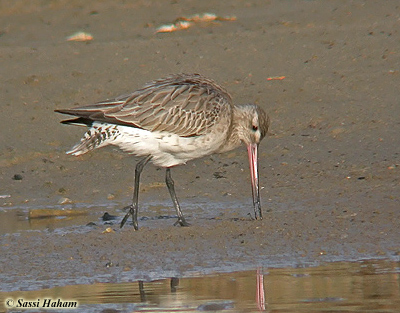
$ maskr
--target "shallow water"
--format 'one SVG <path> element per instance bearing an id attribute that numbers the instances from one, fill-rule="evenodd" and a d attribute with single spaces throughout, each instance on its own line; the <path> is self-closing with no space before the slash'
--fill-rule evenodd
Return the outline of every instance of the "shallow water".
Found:
<path id="1" fill-rule="evenodd" d="M 34 230 L 39 231 L 48 230 L 63 229 L 67 231 L 75 231 L 74 227 L 94 223 L 101 225 L 114 224 L 119 224 L 126 213 L 123 209 L 126 204 L 116 203 L 108 201 L 108 203 L 84 204 L 65 204 L 34 206 L 29 205 L 21 206 L 16 206 L 0 207 L 0 235 L 16 233 L 28 230 Z M 244 209 L 242 203 L 233 202 L 217 203 L 210 203 L 209 201 L 201 199 L 196 199 L 197 206 L 183 201 L 182 202 L 185 207 L 185 216 L 190 217 L 194 216 L 201 219 L 216 219 L 219 215 L 223 214 L 221 207 L 234 219 L 243 218 L 251 218 L 250 214 L 243 214 Z M 177 217 L 170 201 L 147 201 L 141 206 L 138 218 L 140 226 L 152 227 L 152 228 L 161 226 L 156 221 L 171 220 L 160 224 L 165 227 L 174 223 Z M 109 220 L 103 220 L 102 216 L 106 213 L 110 214 L 113 218 Z M 50 216 L 40 216 L 48 212 L 52 212 Z M 128 224 L 132 223 L 129 219 Z"/>
<path id="2" fill-rule="evenodd" d="M 383 260 L 368 260 L 359 262 L 343 262 L 331 263 L 317 267 L 293 268 L 275 268 L 220 274 L 200 277 L 174 278 L 148 282 L 100 283 L 89 285 L 71 285 L 40 290 L 4 292 L 0 292 L 0 301 L 4 306 L 7 300 L 12 299 L 15 306 L 19 299 L 43 303 L 44 299 L 61 299 L 65 301 L 77 301 L 77 312 L 180 312 L 203 311 L 252 312 L 264 311 L 269 312 L 399 312 L 400 304 L 399 263 Z M 24 312 L 38 312 L 38 309 L 29 309 Z M 45 312 L 59 312 L 56 308 Z M 15 307 L 7 312 L 19 311 Z"/>

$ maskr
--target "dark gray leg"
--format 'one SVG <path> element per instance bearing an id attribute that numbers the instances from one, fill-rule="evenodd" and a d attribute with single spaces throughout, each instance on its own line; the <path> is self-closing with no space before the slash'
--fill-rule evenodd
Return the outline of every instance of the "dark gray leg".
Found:
<path id="1" fill-rule="evenodd" d="M 125 209 L 129 209 L 128 213 L 125 216 L 121 222 L 120 227 L 121 228 L 123 227 L 130 215 L 132 215 L 133 225 L 135 230 L 138 230 L 137 214 L 138 212 L 138 201 L 139 189 L 140 175 L 144 167 L 149 161 L 151 158 L 151 156 L 148 156 L 143 159 L 137 163 L 135 170 L 134 189 L 132 204 L 131 205 L 124 208 Z"/>
<path id="2" fill-rule="evenodd" d="M 186 221 L 183 215 L 177 198 L 174 187 L 174 181 L 172 180 L 171 173 L 171 169 L 167 167 L 166 172 L 166 184 L 168 189 L 175 208 L 178 216 L 178 220 L 174 223 L 174 226 L 178 225 L 178 224 L 182 226 L 190 226 L 190 224 L 186 222 Z"/>

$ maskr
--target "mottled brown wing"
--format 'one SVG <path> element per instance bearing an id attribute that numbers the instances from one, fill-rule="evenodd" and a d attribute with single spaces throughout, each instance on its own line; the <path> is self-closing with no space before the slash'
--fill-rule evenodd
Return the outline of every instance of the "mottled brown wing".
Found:
<path id="1" fill-rule="evenodd" d="M 129 95 L 120 96 L 115 99 L 101 102 L 88 106 L 66 110 L 58 110 L 58 112 L 69 114 L 92 120 L 137 127 L 151 131 L 165 131 L 174 133 L 184 137 L 202 135 L 217 122 L 221 115 L 232 111 L 232 103 L 230 95 L 213 81 L 196 74 L 178 74 L 150 82 L 142 88 Z"/>

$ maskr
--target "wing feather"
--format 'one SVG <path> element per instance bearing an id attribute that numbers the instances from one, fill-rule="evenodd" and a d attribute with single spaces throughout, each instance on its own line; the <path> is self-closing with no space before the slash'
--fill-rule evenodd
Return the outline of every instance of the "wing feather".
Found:
<path id="1" fill-rule="evenodd" d="M 218 122 L 222 112 L 226 114 L 230 114 L 233 104 L 230 96 L 227 91 L 212 81 L 198 74 L 177 74 L 148 83 L 142 88 L 128 95 L 123 95 L 113 99 L 99 102 L 93 105 L 64 110 L 57 110 L 58 112 L 72 115 L 94 121 L 98 121 L 135 127 L 153 131 L 162 131 L 171 132 L 185 137 L 201 135 Z"/>

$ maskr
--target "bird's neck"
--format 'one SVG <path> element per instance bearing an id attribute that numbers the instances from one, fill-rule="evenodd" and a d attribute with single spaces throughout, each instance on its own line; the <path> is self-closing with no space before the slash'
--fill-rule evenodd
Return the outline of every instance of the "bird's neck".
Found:
<path id="1" fill-rule="evenodd" d="M 231 128 L 229 134 L 226 141 L 219 151 L 221 153 L 229 151 L 234 149 L 241 145 L 241 140 L 239 136 L 241 127 L 240 123 L 242 112 L 241 107 L 237 105 L 233 106 L 233 114 L 231 123 Z"/>

